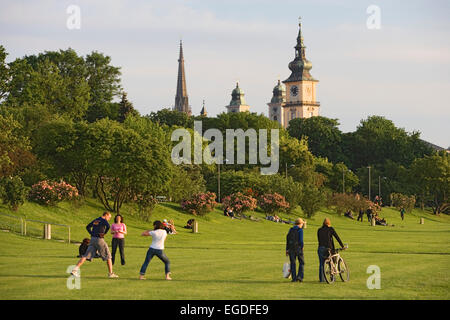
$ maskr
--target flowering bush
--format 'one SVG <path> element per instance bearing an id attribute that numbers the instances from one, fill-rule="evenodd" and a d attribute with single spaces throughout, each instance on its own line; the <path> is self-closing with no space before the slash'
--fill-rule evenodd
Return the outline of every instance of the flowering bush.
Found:
<path id="1" fill-rule="evenodd" d="M 29 200 L 36 202 L 43 205 L 53 205 L 64 200 L 73 200 L 79 197 L 78 191 L 75 187 L 63 181 L 59 182 L 55 182 L 44 180 L 32 186 L 31 190 L 28 196 Z"/>
<path id="2" fill-rule="evenodd" d="M 198 193 L 193 195 L 190 199 L 186 199 L 181 202 L 182 209 L 194 215 L 204 215 L 214 210 L 214 209 L 217 204 L 215 200 L 216 198 L 216 194 L 211 192 L 204 193 Z"/>
<path id="3" fill-rule="evenodd" d="M 240 214 L 248 210 L 254 210 L 257 206 L 257 200 L 249 195 L 245 195 L 241 192 L 237 192 L 228 196 L 223 199 L 222 203 L 225 208 L 228 207 L 232 208 L 235 213 Z"/>
<path id="4" fill-rule="evenodd" d="M 286 201 L 285 197 L 277 193 L 268 193 L 261 196 L 260 196 L 258 200 L 258 204 L 263 211 L 270 214 L 275 212 L 278 211 L 286 211 L 288 210 L 290 206 L 288 202 Z"/>

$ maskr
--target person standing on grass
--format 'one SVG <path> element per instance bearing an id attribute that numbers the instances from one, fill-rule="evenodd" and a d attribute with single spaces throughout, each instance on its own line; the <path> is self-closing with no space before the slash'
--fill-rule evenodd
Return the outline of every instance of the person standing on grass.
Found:
<path id="1" fill-rule="evenodd" d="M 403 208 L 402 207 L 400 211 L 401 215 L 401 219 L 404 220 L 405 209 Z"/>
<path id="2" fill-rule="evenodd" d="M 105 233 L 106 235 L 110 228 L 110 226 L 108 222 L 111 217 L 111 213 L 105 211 L 102 216 L 94 220 L 86 226 L 86 229 L 91 236 L 91 240 L 88 247 L 86 252 L 81 258 L 71 273 L 74 276 L 79 276 L 78 271 L 87 259 L 91 259 L 95 257 L 97 252 L 98 252 L 103 261 L 107 261 L 108 273 L 108 278 L 118 278 L 117 274 L 113 273 L 112 260 L 111 254 L 107 245 L 104 239 Z"/>
<path id="3" fill-rule="evenodd" d="M 147 252 L 145 260 L 140 270 L 140 280 L 145 280 L 145 275 L 148 265 L 152 259 L 156 255 L 165 265 L 165 280 L 172 280 L 170 276 L 170 262 L 168 258 L 164 252 L 164 245 L 167 235 L 164 225 L 161 221 L 156 221 L 153 224 L 154 228 L 153 232 L 149 230 L 142 233 L 142 236 L 152 236 L 152 243 L 149 248 Z"/>
<path id="4" fill-rule="evenodd" d="M 329 218 L 325 218 L 324 222 L 322 227 L 318 229 L 317 235 L 318 237 L 318 245 L 319 267 L 319 282 L 325 282 L 323 275 L 324 262 L 328 255 L 328 250 L 331 249 L 333 253 L 335 249 L 334 245 L 333 236 L 338 241 L 343 249 L 344 245 L 339 237 L 335 231 L 333 227 L 331 227 L 331 222 Z"/>
<path id="5" fill-rule="evenodd" d="M 294 226 L 289 231 L 287 235 L 286 248 L 286 256 L 289 256 L 291 267 L 292 282 L 302 282 L 304 277 L 304 259 L 303 248 L 304 244 L 303 239 L 303 228 L 304 222 L 301 218 L 295 219 Z M 299 264 L 298 274 L 296 271 L 296 261 L 298 258 Z"/>
<path id="6" fill-rule="evenodd" d="M 121 265 L 125 265 L 124 244 L 125 244 L 124 240 L 124 236 L 127 234 L 127 230 L 126 226 L 123 222 L 123 217 L 119 214 L 117 214 L 114 219 L 115 223 L 111 225 L 111 232 L 113 236 L 112 241 L 112 263 L 114 266 L 116 251 L 119 246 L 119 250 L 121 259 Z"/>

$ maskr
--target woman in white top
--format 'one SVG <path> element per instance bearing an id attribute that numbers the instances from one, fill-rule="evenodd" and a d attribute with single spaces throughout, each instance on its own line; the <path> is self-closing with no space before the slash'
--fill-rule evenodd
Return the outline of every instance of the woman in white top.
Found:
<path id="1" fill-rule="evenodd" d="M 164 243 L 167 236 L 167 233 L 163 224 L 161 221 L 156 221 L 153 224 L 154 228 L 153 232 L 149 230 L 142 233 L 142 236 L 152 236 L 152 243 L 149 248 L 147 252 L 145 260 L 140 270 L 140 275 L 139 279 L 144 280 L 145 278 L 144 276 L 147 268 L 152 258 L 156 255 L 160 260 L 164 262 L 165 266 L 165 272 L 166 280 L 172 280 L 170 276 L 170 262 L 168 258 L 164 252 Z"/>

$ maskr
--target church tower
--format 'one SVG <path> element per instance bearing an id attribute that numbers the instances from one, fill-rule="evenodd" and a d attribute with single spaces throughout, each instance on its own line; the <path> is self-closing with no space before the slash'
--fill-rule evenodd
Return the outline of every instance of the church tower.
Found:
<path id="1" fill-rule="evenodd" d="M 295 58 L 288 66 L 291 71 L 290 77 L 282 82 L 285 84 L 285 101 L 276 97 L 276 90 L 279 91 L 280 84 L 274 88 L 274 95 L 270 104 L 268 104 L 269 108 L 269 116 L 272 120 L 276 120 L 285 128 L 287 128 L 290 120 L 297 118 L 308 118 L 319 115 L 319 110 L 320 104 L 316 99 L 316 87 L 318 80 L 314 79 L 310 73 L 312 66 L 311 62 L 306 59 L 305 50 L 302 33 L 302 26 L 300 21 L 299 26 L 299 30 L 297 38 L 297 43 L 295 47 Z M 280 110 L 281 114 L 274 115 Z"/>
<path id="2" fill-rule="evenodd" d="M 178 69 L 177 90 L 175 100 L 174 110 L 187 113 L 189 115 L 191 115 L 191 109 L 189 106 L 187 91 L 186 86 L 186 81 L 184 63 L 184 59 L 183 52 L 182 43 L 180 40 L 180 50 L 178 62 Z"/>
<path id="3" fill-rule="evenodd" d="M 250 106 L 246 104 L 246 102 L 244 96 L 245 95 L 243 91 L 239 86 L 239 83 L 237 83 L 235 88 L 232 92 L 232 100 L 231 100 L 229 105 L 225 107 L 228 109 L 228 113 L 245 112 L 249 112 L 250 110 Z"/>

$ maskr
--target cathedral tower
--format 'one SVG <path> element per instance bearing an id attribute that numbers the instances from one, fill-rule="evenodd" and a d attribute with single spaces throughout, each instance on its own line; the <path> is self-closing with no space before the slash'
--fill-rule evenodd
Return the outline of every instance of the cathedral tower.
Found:
<path id="1" fill-rule="evenodd" d="M 186 81 L 184 63 L 184 59 L 183 52 L 182 43 L 180 40 L 180 50 L 178 62 L 178 69 L 177 90 L 175 100 L 174 110 L 187 113 L 189 115 L 191 115 L 191 109 L 189 106 L 187 91 L 186 86 Z"/>

